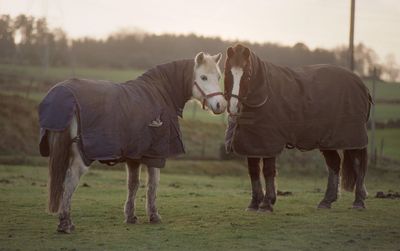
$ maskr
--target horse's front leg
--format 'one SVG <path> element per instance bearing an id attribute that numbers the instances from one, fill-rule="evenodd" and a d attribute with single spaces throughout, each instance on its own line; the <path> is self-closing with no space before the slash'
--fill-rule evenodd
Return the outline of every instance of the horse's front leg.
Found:
<path id="1" fill-rule="evenodd" d="M 248 170 L 251 181 L 252 191 L 252 195 L 251 200 L 246 210 L 247 211 L 256 211 L 259 209 L 259 205 L 261 202 L 264 196 L 264 191 L 263 193 L 260 177 L 260 168 L 259 166 L 260 158 L 252 158 L 248 157 L 247 159 L 248 163 Z"/>
<path id="2" fill-rule="evenodd" d="M 160 177 L 160 168 L 149 167 L 147 168 L 148 172 L 148 178 L 147 187 L 148 187 L 147 194 L 147 206 L 146 204 L 147 211 L 147 215 L 148 213 L 150 223 L 160 223 L 161 221 L 161 217 L 158 212 L 156 205 L 157 189 L 159 183 Z"/>
<path id="3" fill-rule="evenodd" d="M 328 182 L 324 198 L 323 199 L 319 204 L 318 207 L 323 209 L 327 208 L 331 208 L 331 203 L 332 203 L 337 200 L 338 196 L 339 182 L 339 176 L 341 159 L 337 151 L 335 150 L 324 150 L 322 152 L 325 159 L 325 161 L 328 167 Z"/>
<path id="4" fill-rule="evenodd" d="M 263 161 L 263 174 L 265 179 L 266 191 L 264 198 L 259 207 L 259 212 L 271 212 L 274 210 L 273 209 L 272 205 L 275 204 L 276 200 L 276 194 L 275 179 L 276 173 L 275 158 L 264 158 Z"/>
<path id="5" fill-rule="evenodd" d="M 127 187 L 128 189 L 127 198 L 124 209 L 125 217 L 125 222 L 128 223 L 133 224 L 137 223 L 138 219 L 136 215 L 135 214 L 135 202 L 136 194 L 140 184 L 140 163 L 136 161 L 130 160 L 128 160 L 126 165 L 127 173 Z"/>

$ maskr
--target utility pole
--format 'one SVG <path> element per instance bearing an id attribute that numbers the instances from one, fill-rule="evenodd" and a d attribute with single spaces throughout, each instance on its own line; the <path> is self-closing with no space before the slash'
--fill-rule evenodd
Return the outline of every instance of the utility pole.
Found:
<path id="1" fill-rule="evenodd" d="M 49 63 L 49 35 L 47 30 L 46 30 L 44 35 L 45 35 L 44 47 L 43 56 L 43 71 L 45 76 L 47 77 L 48 73 Z M 48 4 L 47 0 L 42 0 L 42 8 L 43 16 L 45 19 L 47 23 L 48 19 L 47 21 L 48 14 Z"/>
<path id="2" fill-rule="evenodd" d="M 371 127 L 370 142 L 370 157 L 371 163 L 375 165 L 377 161 L 377 153 L 375 145 L 375 106 L 376 105 L 372 104 L 370 114 L 370 123 Z M 373 80 L 372 85 L 372 100 L 375 101 L 376 95 L 376 83 L 378 78 L 377 75 L 377 68 L 375 67 L 374 66 L 372 80 Z"/>
<path id="3" fill-rule="evenodd" d="M 351 0 L 351 5 L 350 24 L 350 29 L 349 48 L 349 66 L 351 71 L 354 71 L 354 25 L 355 7 L 355 0 Z"/>

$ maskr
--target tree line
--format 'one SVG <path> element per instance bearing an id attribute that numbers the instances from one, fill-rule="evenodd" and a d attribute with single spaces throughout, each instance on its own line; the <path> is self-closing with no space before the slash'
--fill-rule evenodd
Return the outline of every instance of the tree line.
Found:
<path id="1" fill-rule="evenodd" d="M 199 51 L 205 51 L 211 53 L 224 52 L 226 48 L 240 41 L 226 41 L 216 37 L 205 37 L 192 34 L 188 35 L 182 35 L 168 34 L 158 35 L 141 32 L 121 32 L 112 34 L 104 39 L 83 38 L 75 39 L 70 39 L 62 28 L 50 29 L 45 18 L 36 18 L 31 16 L 21 15 L 14 18 L 3 14 L 0 18 L 0 63 L 6 63 L 56 66 L 130 68 L 146 69 L 157 64 L 181 58 L 192 58 Z M 287 46 L 271 43 L 256 43 L 242 42 L 253 50 L 263 59 L 279 64 L 293 67 L 308 64 L 324 63 L 347 66 L 348 58 L 347 48 L 343 46 L 330 50 L 318 48 L 311 50 L 303 43 L 298 43 L 293 46 Z M 363 76 L 369 76 L 373 67 L 377 65 L 377 57 L 374 51 L 362 44 L 358 44 L 355 48 L 355 59 L 356 71 Z M 392 57 L 391 66 L 380 65 L 381 72 L 386 74 L 390 72 L 393 79 L 398 78 L 399 72 L 393 71 L 397 66 Z"/>

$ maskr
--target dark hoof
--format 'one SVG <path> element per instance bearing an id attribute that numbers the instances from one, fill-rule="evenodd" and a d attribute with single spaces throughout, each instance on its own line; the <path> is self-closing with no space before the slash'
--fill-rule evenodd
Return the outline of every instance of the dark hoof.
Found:
<path id="1" fill-rule="evenodd" d="M 319 209 L 331 209 L 331 203 L 326 202 L 322 201 L 322 203 L 321 201 L 317 207 Z"/>
<path id="2" fill-rule="evenodd" d="M 273 208 L 271 207 L 269 208 L 259 208 L 257 212 L 260 213 L 272 213 L 273 212 Z"/>
<path id="3" fill-rule="evenodd" d="M 263 202 L 259 205 L 258 212 L 265 213 L 273 212 L 273 208 L 271 204 L 269 203 Z"/>
<path id="4" fill-rule="evenodd" d="M 158 214 L 152 214 L 149 219 L 149 222 L 152 224 L 156 224 L 161 223 L 161 216 Z"/>
<path id="5" fill-rule="evenodd" d="M 57 231 L 57 232 L 66 234 L 70 234 L 75 228 L 75 226 L 71 225 L 73 226 L 58 226 Z"/>
<path id="6" fill-rule="evenodd" d="M 125 223 L 130 224 L 137 224 L 138 222 L 138 217 L 136 216 L 132 216 L 134 217 L 130 217 L 126 218 Z"/>
<path id="7" fill-rule="evenodd" d="M 261 204 L 262 199 L 257 199 L 257 197 L 252 197 L 251 201 L 250 202 L 245 211 L 252 212 L 254 212 L 258 210 L 259 208 L 260 202 Z"/>
<path id="8" fill-rule="evenodd" d="M 354 203 L 352 207 L 354 209 L 356 209 L 361 210 L 366 209 L 365 204 L 363 203 Z"/>

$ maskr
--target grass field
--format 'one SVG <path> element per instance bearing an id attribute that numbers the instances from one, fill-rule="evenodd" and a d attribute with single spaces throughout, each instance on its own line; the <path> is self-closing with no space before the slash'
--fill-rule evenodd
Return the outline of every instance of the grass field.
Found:
<path id="1" fill-rule="evenodd" d="M 159 209 L 164 222 L 157 225 L 150 225 L 145 217 L 144 202 L 144 188 L 139 189 L 137 209 L 140 222 L 137 226 L 123 224 L 123 205 L 125 197 L 125 173 L 121 171 L 110 171 L 92 170 L 81 180 L 81 184 L 87 183 L 90 187 L 80 187 L 73 198 L 72 212 L 76 230 L 70 235 L 56 234 L 57 217 L 45 213 L 47 169 L 42 167 L 14 166 L 0 166 L 0 250 L 400 250 L 400 220 L 399 216 L 400 200 L 372 198 L 377 191 L 399 190 L 400 172 L 393 172 L 377 176 L 373 170 L 368 174 L 367 185 L 370 195 L 367 201 L 368 210 L 362 211 L 348 209 L 353 199 L 353 194 L 345 192 L 331 210 L 317 210 L 315 207 L 323 195 L 326 179 L 325 175 L 299 176 L 292 172 L 282 172 L 278 178 L 279 189 L 293 191 L 293 196 L 279 197 L 273 214 L 250 213 L 243 211 L 249 200 L 249 180 L 241 171 L 235 176 L 217 176 L 199 175 L 193 166 L 209 163 L 184 162 L 188 169 L 198 174 L 187 175 L 167 173 L 179 162 L 170 162 L 169 166 L 162 172 L 158 200 Z"/>
<path id="2" fill-rule="evenodd" d="M 376 97 L 377 99 L 394 100 L 399 100 L 400 98 L 400 84 L 396 83 L 385 83 L 379 82 L 376 86 Z M 367 81 L 365 82 L 370 91 L 371 89 L 372 91 L 372 83 L 371 81 Z"/>
<path id="3" fill-rule="evenodd" d="M 36 81 L 58 81 L 66 79 L 73 77 L 88 78 L 107 80 L 118 82 L 121 82 L 136 78 L 143 73 L 143 70 L 131 69 L 125 69 L 121 70 L 115 69 L 90 68 L 80 67 L 73 68 L 67 67 L 50 67 L 46 74 L 42 67 L 36 66 L 8 65 L 10 64 L 0 64 L 0 74 L 7 75 L 14 75 L 18 76 L 22 79 L 28 80 L 32 79 Z"/>
<path id="4" fill-rule="evenodd" d="M 384 157 L 389 157 L 396 160 L 400 161 L 400 129 L 382 129 L 376 131 L 376 143 L 378 154 L 380 154 L 381 145 L 383 144 L 383 151 L 382 153 Z"/>
<path id="5" fill-rule="evenodd" d="M 377 104 L 376 105 L 376 120 L 378 121 L 382 121 L 384 122 L 391 119 L 400 119 L 400 105 L 398 104 L 383 104 L 379 103 Z"/>

